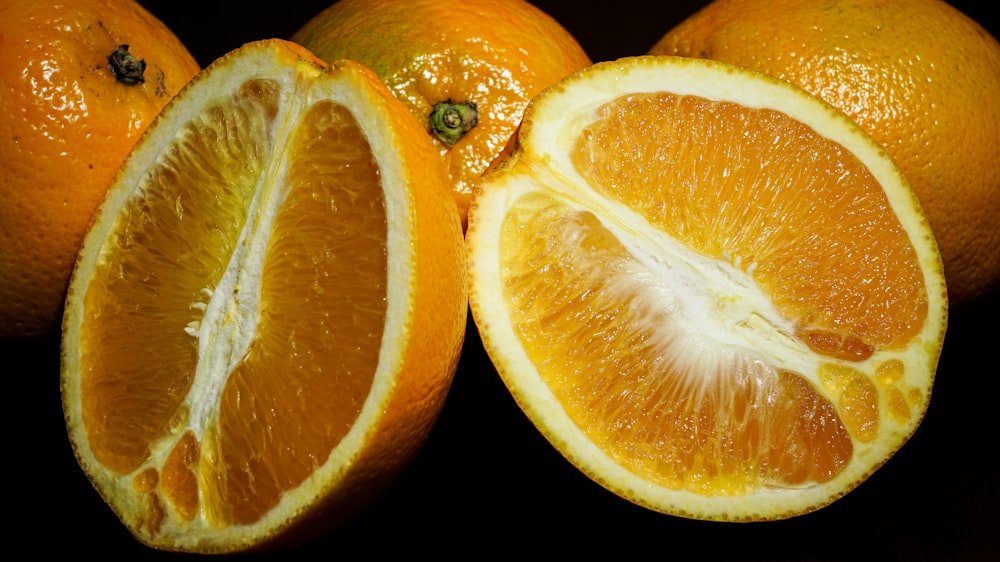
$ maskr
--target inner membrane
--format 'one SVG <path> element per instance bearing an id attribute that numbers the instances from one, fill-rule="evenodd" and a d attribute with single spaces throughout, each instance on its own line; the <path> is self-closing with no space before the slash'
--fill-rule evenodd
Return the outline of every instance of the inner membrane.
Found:
<path id="1" fill-rule="evenodd" d="M 386 218 L 378 168 L 363 132 L 347 109 L 329 101 L 310 107 L 291 128 L 278 111 L 283 93 L 278 83 L 254 80 L 186 125 L 136 197 L 127 203 L 89 287 L 82 335 L 84 424 L 95 456 L 108 468 L 124 476 L 154 461 L 154 450 L 170 453 L 158 488 L 183 518 L 201 513 L 218 523 L 255 521 L 280 501 L 283 492 L 297 486 L 322 463 L 350 429 L 368 394 L 377 364 L 386 304 Z M 212 331 L 204 324 L 207 309 L 237 310 L 237 299 L 248 299 L 254 310 L 228 327 L 214 326 L 215 337 L 224 338 L 230 329 L 253 331 L 229 372 L 199 374 L 199 338 Z M 232 257 L 254 240 L 266 240 L 260 271 L 241 272 L 256 281 L 259 294 L 243 295 L 235 288 L 216 291 L 229 268 L 246 266 Z M 216 393 L 201 392 L 205 376 L 216 378 L 221 387 Z M 215 322 L 234 320 L 223 313 Z"/>

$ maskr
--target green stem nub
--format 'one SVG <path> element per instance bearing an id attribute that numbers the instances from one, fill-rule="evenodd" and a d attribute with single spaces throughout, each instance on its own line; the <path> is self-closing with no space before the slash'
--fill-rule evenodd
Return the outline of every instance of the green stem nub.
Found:
<path id="1" fill-rule="evenodd" d="M 439 102 L 435 104 L 429 118 L 431 132 L 447 145 L 452 146 L 478 123 L 478 116 L 476 104 L 470 101 L 458 103 L 449 100 L 444 102 Z"/>
<path id="2" fill-rule="evenodd" d="M 117 47 L 107 58 L 109 69 L 118 82 L 130 86 L 145 82 L 143 76 L 146 66 L 145 60 L 136 59 L 129 51 L 129 45 L 123 44 Z"/>

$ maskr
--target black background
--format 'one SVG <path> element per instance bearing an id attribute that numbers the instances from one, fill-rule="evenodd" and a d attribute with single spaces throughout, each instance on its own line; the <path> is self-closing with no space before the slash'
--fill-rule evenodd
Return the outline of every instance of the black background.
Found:
<path id="1" fill-rule="evenodd" d="M 991 450 L 997 447 L 996 340 L 1000 290 L 973 306 L 953 310 L 929 412 L 915 435 L 890 461 L 848 496 L 816 512 L 785 521 L 748 524 L 699 522 L 653 513 L 612 495 L 577 471 L 542 438 L 517 407 L 485 355 L 471 319 L 461 362 L 448 401 L 425 447 L 399 481 L 365 513 L 319 540 L 272 557 L 331 559 L 381 553 L 454 558 L 477 558 L 491 554 L 640 554 L 661 559 L 695 560 L 1000 560 L 1000 472 Z M 14 383 L 6 416 L 7 511 L 17 523 L 7 527 L 10 544 L 29 543 L 36 553 L 115 556 L 143 559 L 182 557 L 149 549 L 136 542 L 88 483 L 73 457 L 63 425 L 58 382 L 58 341 L 54 339 L 0 344 L 6 378 Z M 150 1 L 142 2 L 180 37 L 203 66 L 244 42 L 270 37 L 287 37 L 332 0 L 291 1 L 265 4 L 240 1 Z M 620 0 L 612 2 L 534 2 L 566 26 L 596 62 L 645 52 L 668 29 L 702 5 L 703 1 L 644 2 Z M 990 3 L 952 2 L 997 35 L 997 20 L 987 14 Z"/>

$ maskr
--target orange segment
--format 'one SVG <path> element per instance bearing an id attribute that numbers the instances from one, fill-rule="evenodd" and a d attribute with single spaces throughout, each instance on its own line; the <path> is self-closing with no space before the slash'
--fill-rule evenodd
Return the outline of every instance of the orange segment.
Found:
<path id="1" fill-rule="evenodd" d="M 616 493 L 655 510 L 706 519 L 775 519 L 813 510 L 846 493 L 889 457 L 915 429 L 925 408 L 943 336 L 946 301 L 939 254 L 907 184 L 874 142 L 841 114 L 798 89 L 762 76 L 706 61 L 646 57 L 599 64 L 564 81 L 532 101 L 511 156 L 483 180 L 474 200 L 467 237 L 472 310 L 493 363 L 530 419 L 573 464 Z M 914 403 L 899 404 L 904 392 L 916 392 Z"/>
<path id="2" fill-rule="evenodd" d="M 87 238 L 72 283 L 64 331 L 63 392 L 68 428 L 82 466 L 110 505 L 140 540 L 158 548 L 200 552 L 236 551 L 293 539 L 322 512 L 327 526 L 344 520 L 376 495 L 402 469 L 419 447 L 440 409 L 458 359 L 467 309 L 460 219 L 432 144 L 421 128 L 369 70 L 349 61 L 329 67 L 300 47 L 282 40 L 247 45 L 214 63 L 172 104 L 129 158 Z"/>
<path id="3" fill-rule="evenodd" d="M 872 175 L 844 148 L 778 111 L 665 93 L 629 96 L 600 107 L 600 118 L 583 130 L 570 155 L 578 172 L 601 196 L 616 199 L 643 215 L 653 226 L 697 252 L 750 271 L 755 281 L 767 290 L 781 313 L 798 321 L 805 336 L 818 351 L 864 358 L 870 345 L 892 346 L 912 338 L 926 315 L 925 291 L 913 248 Z M 704 154 L 703 144 L 692 139 L 740 139 L 730 150 Z M 631 149 L 624 155 L 614 147 L 623 141 Z M 894 277 L 892 285 L 882 282 L 889 272 Z M 877 302 L 869 296 L 876 291 L 881 295 Z"/>
<path id="4" fill-rule="evenodd" d="M 163 493 L 168 502 L 176 511 L 181 518 L 188 521 L 196 517 L 199 507 L 199 501 L 198 464 L 200 460 L 200 446 L 193 432 L 187 431 L 179 440 L 169 455 L 163 466 Z M 146 488 L 146 493 L 151 492 L 152 488 Z"/>

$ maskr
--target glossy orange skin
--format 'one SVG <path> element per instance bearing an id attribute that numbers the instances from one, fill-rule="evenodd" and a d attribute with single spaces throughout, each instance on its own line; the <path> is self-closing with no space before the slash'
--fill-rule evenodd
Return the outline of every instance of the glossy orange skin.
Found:
<path id="1" fill-rule="evenodd" d="M 426 128 L 434 104 L 445 101 L 476 103 L 479 123 L 451 147 L 435 138 L 439 152 L 446 163 L 464 226 L 473 183 L 504 148 L 519 123 L 528 99 L 565 76 L 592 63 L 575 38 L 554 19 L 524 0 L 470 0 L 455 4 L 433 0 L 416 0 L 403 3 L 386 0 L 339 0 L 307 23 L 291 37 L 325 60 L 350 59 L 369 65 Z"/>
<path id="2" fill-rule="evenodd" d="M 821 3 L 810 0 L 782 0 L 771 2 L 748 0 L 716 0 L 667 33 L 649 52 L 716 59 L 761 71 L 795 83 L 844 111 L 881 143 L 913 186 L 937 239 L 943 257 L 950 299 L 955 304 L 968 304 L 1000 285 L 1000 122 L 1000 44 L 984 28 L 941 0 L 839 0 Z"/>
<path id="3" fill-rule="evenodd" d="M 63 301 L 77 251 L 93 214 L 121 163 L 144 129 L 170 99 L 200 68 L 179 39 L 161 22 L 132 0 L 73 0 L 56 4 L 29 0 L 5 0 L 0 7 L 0 304 L 0 339 L 42 336 L 57 330 Z M 107 57 L 119 45 L 129 45 L 129 52 L 146 62 L 144 82 L 133 85 L 121 84 L 110 71 Z"/>

